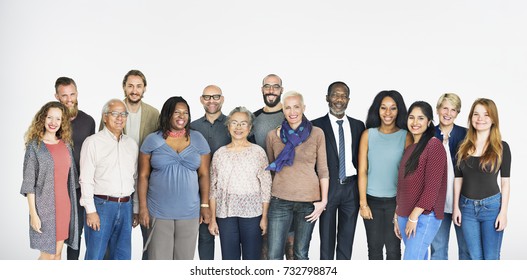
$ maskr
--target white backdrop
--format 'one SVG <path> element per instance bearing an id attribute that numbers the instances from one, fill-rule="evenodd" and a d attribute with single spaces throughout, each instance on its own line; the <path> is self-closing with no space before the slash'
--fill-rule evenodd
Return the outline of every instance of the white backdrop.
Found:
<path id="1" fill-rule="evenodd" d="M 129 69 L 140 69 L 147 76 L 148 86 L 144 101 L 160 109 L 169 96 L 181 95 L 189 101 L 193 120 L 204 114 L 198 98 L 206 84 L 217 84 L 223 89 L 225 100 L 223 112 L 228 113 L 234 106 L 243 105 L 253 111 L 263 106 L 260 90 L 262 77 L 273 72 L 282 77 L 285 90 L 296 90 L 304 94 L 307 107 L 306 116 L 311 119 L 327 113 L 327 104 L 324 98 L 327 87 L 333 81 L 342 80 L 351 87 L 351 99 L 347 113 L 363 121 L 375 94 L 384 89 L 396 89 L 402 93 L 408 106 L 415 100 L 426 100 L 434 106 L 439 95 L 445 92 L 455 92 L 461 96 L 464 105 L 456 123 L 466 126 L 468 109 L 477 97 L 489 97 L 498 104 L 503 137 L 511 146 L 513 161 L 508 225 L 503 240 L 502 259 L 511 260 L 525 259 L 527 227 L 520 209 L 526 193 L 525 159 L 527 155 L 523 145 L 526 138 L 522 127 L 514 129 L 513 124 L 524 125 L 521 110 L 526 103 L 525 92 L 527 77 L 527 41 L 525 30 L 527 23 L 527 3 L 522 1 L 315 1 L 119 1 L 56 1 L 0 0 L 0 83 L 3 93 L 0 115 L 6 130 L 1 142 L 3 186 L 0 190 L 0 219 L 3 228 L 0 232 L 0 260 L 31 260 L 38 257 L 38 251 L 29 249 L 27 200 L 19 194 L 24 151 L 23 136 L 34 114 L 46 102 L 54 99 L 54 82 L 60 75 L 74 78 L 78 86 L 80 108 L 93 116 L 98 124 L 102 105 L 112 97 L 122 98 L 121 80 Z M 359 218 L 353 254 L 354 260 L 367 260 L 367 250 L 363 223 Z M 133 259 L 140 259 L 141 235 L 138 228 L 133 230 Z M 311 259 L 318 259 L 318 225 L 314 231 L 310 254 Z M 452 233 L 451 256 L 456 259 L 455 238 Z M 218 249 L 216 258 L 221 259 Z"/>

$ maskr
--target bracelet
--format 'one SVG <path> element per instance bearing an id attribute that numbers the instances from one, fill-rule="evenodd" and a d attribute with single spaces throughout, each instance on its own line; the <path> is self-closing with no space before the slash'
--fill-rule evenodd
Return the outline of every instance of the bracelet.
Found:
<path id="1" fill-rule="evenodd" d="M 417 223 L 418 222 L 418 218 L 417 220 L 413 220 L 409 217 L 408 216 L 408 221 L 413 223 Z"/>
<path id="2" fill-rule="evenodd" d="M 203 208 L 209 208 L 209 204 L 201 204 L 200 207 Z"/>

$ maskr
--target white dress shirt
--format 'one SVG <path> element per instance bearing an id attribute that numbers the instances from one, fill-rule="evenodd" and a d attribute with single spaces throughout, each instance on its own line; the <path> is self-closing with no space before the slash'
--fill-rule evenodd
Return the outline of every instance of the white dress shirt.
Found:
<path id="1" fill-rule="evenodd" d="M 81 187 L 81 194 L 80 205 L 85 207 L 87 213 L 91 213 L 96 212 L 93 195 L 105 195 L 115 197 L 120 197 L 129 196 L 135 192 L 137 177 L 138 145 L 133 139 L 124 134 L 118 139 L 105 127 L 101 131 L 86 138 L 81 149 L 80 166 L 80 176 L 79 180 Z M 134 213 L 138 213 L 138 204 L 134 203 Z"/>
<path id="2" fill-rule="evenodd" d="M 346 175 L 347 177 L 357 175 L 357 171 L 353 164 L 352 159 L 352 138 L 350 124 L 346 115 L 341 119 L 339 119 L 330 113 L 328 113 L 331 124 L 336 142 L 337 151 L 338 153 L 339 141 L 339 126 L 336 120 L 343 120 L 342 126 L 343 126 L 344 137 L 345 145 L 345 159 Z"/>

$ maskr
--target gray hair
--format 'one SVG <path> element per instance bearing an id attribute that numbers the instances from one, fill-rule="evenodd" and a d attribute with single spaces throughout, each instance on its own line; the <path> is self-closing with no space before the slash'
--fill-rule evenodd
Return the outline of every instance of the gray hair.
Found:
<path id="1" fill-rule="evenodd" d="M 225 122 L 225 124 L 228 128 L 232 117 L 235 113 L 244 113 L 248 116 L 249 120 L 249 124 L 251 128 L 249 132 L 249 135 L 251 135 L 253 128 L 253 122 L 255 118 L 254 114 L 245 107 L 243 106 L 239 106 L 235 108 L 229 113 Z"/>
<path id="2" fill-rule="evenodd" d="M 109 112 L 109 109 L 112 104 L 117 103 L 122 103 L 128 112 L 128 110 L 126 104 L 122 100 L 115 98 L 113 98 L 106 102 L 102 109 L 102 113 L 103 115 Z"/>

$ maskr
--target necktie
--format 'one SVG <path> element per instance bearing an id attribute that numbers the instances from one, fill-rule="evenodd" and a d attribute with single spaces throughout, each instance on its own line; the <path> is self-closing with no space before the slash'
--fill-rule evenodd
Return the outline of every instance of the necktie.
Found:
<path id="1" fill-rule="evenodd" d="M 345 150 L 344 135 L 343 128 L 342 123 L 343 125 L 343 120 L 337 120 L 337 122 L 339 126 L 339 149 L 338 153 L 339 159 L 339 179 L 343 181 L 346 177 L 345 160 Z"/>

